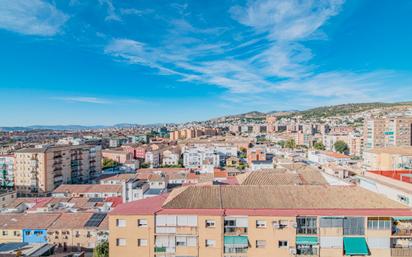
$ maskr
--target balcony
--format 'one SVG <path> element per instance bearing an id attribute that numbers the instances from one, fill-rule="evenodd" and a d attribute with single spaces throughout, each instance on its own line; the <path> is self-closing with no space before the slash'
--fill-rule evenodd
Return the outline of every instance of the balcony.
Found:
<path id="1" fill-rule="evenodd" d="M 392 227 L 392 235 L 395 236 L 412 236 L 412 220 L 410 219 L 400 219 L 400 218 L 396 221 L 395 221 Z"/>
<path id="2" fill-rule="evenodd" d="M 248 233 L 248 229 L 247 228 L 239 227 L 225 227 L 224 230 L 224 234 L 227 235 L 243 235 Z"/>
<path id="3" fill-rule="evenodd" d="M 391 248 L 391 256 L 394 257 L 407 257 L 412 256 L 412 248 Z"/>
<path id="4" fill-rule="evenodd" d="M 156 232 L 154 233 L 159 234 L 176 234 L 177 229 L 175 228 L 177 227 L 156 227 Z"/>
<path id="5" fill-rule="evenodd" d="M 176 227 L 176 234 L 179 235 L 196 235 L 197 233 L 197 227 L 190 227 L 184 226 L 186 227 Z"/>

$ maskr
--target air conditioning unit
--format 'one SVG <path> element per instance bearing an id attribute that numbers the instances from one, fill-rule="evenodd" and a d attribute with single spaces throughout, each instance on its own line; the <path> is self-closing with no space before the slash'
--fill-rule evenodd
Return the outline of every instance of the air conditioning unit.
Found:
<path id="1" fill-rule="evenodd" d="M 296 255 L 297 253 L 296 249 L 294 248 L 290 248 L 289 251 L 291 255 Z"/>

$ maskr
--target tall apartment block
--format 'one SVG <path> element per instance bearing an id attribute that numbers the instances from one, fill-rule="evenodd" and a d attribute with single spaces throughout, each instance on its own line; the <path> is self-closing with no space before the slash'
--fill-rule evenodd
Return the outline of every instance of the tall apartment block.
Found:
<path id="1" fill-rule="evenodd" d="M 13 155 L 0 155 L 0 188 L 4 189 L 6 188 L 10 188 L 14 187 L 14 165 L 15 159 Z"/>
<path id="2" fill-rule="evenodd" d="M 66 183 L 81 183 L 86 182 L 91 178 L 99 174 L 102 168 L 101 163 L 101 146 L 77 145 L 66 145 L 64 146 L 49 146 L 38 148 L 32 148 L 22 149 L 16 152 L 15 157 L 15 184 L 17 192 L 26 193 L 47 193 L 51 191 L 61 184 Z"/>
<path id="3" fill-rule="evenodd" d="M 348 186 L 193 186 L 177 189 L 169 194 L 127 203 L 117 206 L 109 215 L 109 232 L 110 256 L 169 257 L 207 257 L 211 256 L 232 257 L 266 257 L 270 256 L 283 257 L 295 256 L 326 257 L 349 256 L 391 257 L 412 256 L 412 210 L 406 206 L 361 188 Z"/>
<path id="4" fill-rule="evenodd" d="M 402 146 L 412 146 L 412 117 L 388 117 L 386 118 L 380 118 L 366 119 L 364 125 L 364 143 L 365 149 L 369 149 L 377 147 Z"/>

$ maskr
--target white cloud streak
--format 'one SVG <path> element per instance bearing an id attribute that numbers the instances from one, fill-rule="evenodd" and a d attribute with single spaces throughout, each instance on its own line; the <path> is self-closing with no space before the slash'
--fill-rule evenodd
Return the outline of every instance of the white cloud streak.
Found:
<path id="1" fill-rule="evenodd" d="M 69 16 L 60 11 L 53 5 L 40 0 L 0 0 L 0 28 L 27 35 L 48 36 L 53 36 L 57 34 L 65 23 L 69 18 Z"/>
<path id="2" fill-rule="evenodd" d="M 105 53 L 113 56 L 118 60 L 149 67 L 157 70 L 160 74 L 177 76 L 182 81 L 214 85 L 227 89 L 222 98 L 228 102 L 236 102 L 243 105 L 263 104 L 268 106 L 277 101 L 278 96 L 289 92 L 297 97 L 285 100 L 300 106 L 324 102 L 349 102 L 372 101 L 378 99 L 395 100 L 390 97 L 382 97 L 382 89 L 398 75 L 394 72 L 382 71 L 357 72 L 340 71 L 316 72 L 316 66 L 311 63 L 313 56 L 312 50 L 305 46 L 305 40 L 324 40 L 325 36 L 320 39 L 321 29 L 330 18 L 338 14 L 342 7 L 344 0 L 256 0 L 250 2 L 245 6 L 234 6 L 229 10 L 230 16 L 244 26 L 242 31 L 231 31 L 227 28 L 197 28 L 183 19 L 169 21 L 172 27 L 165 41 L 156 46 L 130 39 L 114 39 L 105 47 Z M 232 34 L 236 41 L 221 41 L 212 36 L 224 32 Z"/>
<path id="3" fill-rule="evenodd" d="M 53 97 L 50 99 L 65 101 L 65 102 L 80 103 L 99 104 L 109 104 L 112 102 L 106 99 L 94 97 L 86 96 L 68 96 L 66 97 Z"/>

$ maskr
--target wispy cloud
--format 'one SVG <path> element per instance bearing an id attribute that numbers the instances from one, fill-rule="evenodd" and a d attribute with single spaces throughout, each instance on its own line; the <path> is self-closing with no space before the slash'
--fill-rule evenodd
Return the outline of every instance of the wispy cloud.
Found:
<path id="1" fill-rule="evenodd" d="M 382 93 L 384 88 L 400 74 L 387 71 L 335 71 L 319 72 L 316 65 L 312 63 L 314 54 L 305 42 L 312 40 L 324 40 L 328 37 L 322 33 L 322 28 L 330 18 L 338 14 L 342 8 L 343 0 L 302 1 L 298 0 L 251 0 L 244 6 L 233 6 L 228 13 L 242 28 L 223 27 L 196 27 L 185 18 L 167 20 L 171 29 L 165 33 L 165 40 L 156 45 L 128 38 L 113 39 L 106 46 L 105 53 L 113 56 L 117 60 L 149 67 L 155 70 L 160 74 L 176 76 L 181 81 L 213 85 L 227 89 L 221 99 L 227 102 L 247 106 L 258 105 L 271 106 L 288 92 L 297 97 L 281 100 L 301 106 L 334 102 L 348 102 L 371 101 L 378 99 L 390 99 Z M 188 12 L 188 5 L 178 6 L 179 11 Z M 222 33 L 229 35 L 230 40 L 221 38 Z"/>
<path id="2" fill-rule="evenodd" d="M 117 14 L 115 6 L 113 4 L 112 0 L 99 0 L 100 5 L 105 5 L 107 8 L 107 15 L 105 19 L 107 21 L 122 21 L 121 17 Z"/>
<path id="3" fill-rule="evenodd" d="M 344 1 L 342 0 L 325 0 L 315 1 L 311 0 L 307 1 L 295 0 L 258 0 L 256 1 L 251 1 L 245 6 L 235 6 L 231 8 L 231 13 L 234 19 L 247 26 L 253 28 L 258 32 L 267 33 L 272 40 L 293 41 L 304 39 L 310 36 L 322 26 L 330 17 L 335 15 L 339 12 L 340 8 Z"/>
<path id="4" fill-rule="evenodd" d="M 158 70 L 161 74 L 181 76 L 181 80 L 216 85 L 228 89 L 232 92 L 259 92 L 267 90 L 273 86 L 273 79 L 284 78 L 294 78 L 309 75 L 312 66 L 308 64 L 312 57 L 311 50 L 303 46 L 299 41 L 308 38 L 330 17 L 336 14 L 342 1 L 333 0 L 320 2 L 310 1 L 305 2 L 284 0 L 278 1 L 265 1 L 252 1 L 245 7 L 236 6 L 230 9 L 232 16 L 240 23 L 248 27 L 240 32 L 242 39 L 238 42 L 222 41 L 213 36 L 227 31 L 226 27 L 197 28 L 184 19 L 173 19 L 168 22 L 172 27 L 169 32 L 167 41 L 156 47 L 142 42 L 130 39 L 115 39 L 106 46 L 105 53 L 112 55 L 119 59 L 135 64 L 145 65 Z M 188 6 L 179 6 L 179 10 L 186 10 Z M 238 31 L 228 31 L 233 34 Z"/>
<path id="5" fill-rule="evenodd" d="M 47 36 L 52 36 L 58 33 L 61 28 L 69 18 L 69 16 L 60 11 L 53 5 L 41 0 L 14 0 L 10 1 L 6 0 L 0 0 L 0 28 L 28 35 Z"/>
<path id="6" fill-rule="evenodd" d="M 112 103 L 112 102 L 106 99 L 94 97 L 84 96 L 69 96 L 67 97 L 51 97 L 51 99 L 64 101 L 68 102 L 79 103 L 101 104 L 108 104 Z"/>

